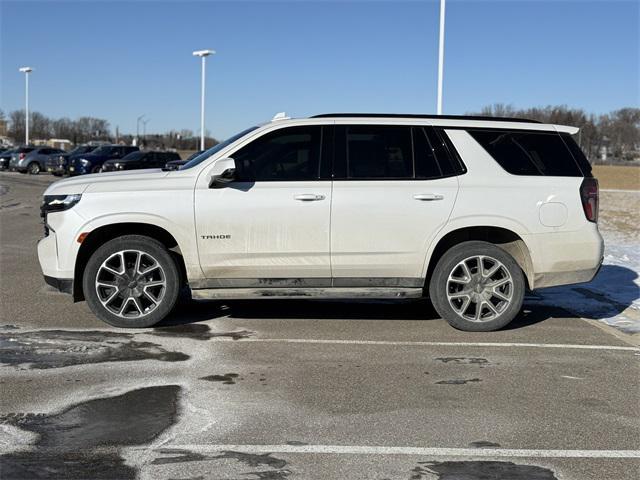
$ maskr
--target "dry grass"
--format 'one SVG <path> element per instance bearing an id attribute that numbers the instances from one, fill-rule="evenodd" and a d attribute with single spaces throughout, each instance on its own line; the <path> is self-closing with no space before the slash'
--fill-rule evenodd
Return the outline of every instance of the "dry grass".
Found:
<path id="1" fill-rule="evenodd" d="M 600 188 L 605 189 L 636 190 L 640 190 L 640 167 L 636 166 L 621 166 L 595 165 L 593 168 L 593 174 L 598 179 Z"/>

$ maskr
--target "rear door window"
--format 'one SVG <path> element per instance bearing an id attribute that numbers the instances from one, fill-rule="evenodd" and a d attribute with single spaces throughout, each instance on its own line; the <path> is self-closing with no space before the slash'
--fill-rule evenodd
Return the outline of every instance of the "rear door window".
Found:
<path id="1" fill-rule="evenodd" d="M 347 178 L 354 179 L 409 179 L 414 178 L 411 135 L 410 128 L 403 126 L 354 125 L 345 127 L 345 153 L 347 173 Z"/>
<path id="2" fill-rule="evenodd" d="M 588 174 L 590 170 L 585 172 L 581 167 L 562 137 L 557 132 L 545 132 L 513 130 L 471 129 L 467 132 L 494 158 L 497 163 L 509 173 L 516 175 L 539 176 L 561 176 L 580 177 Z"/>
<path id="3" fill-rule="evenodd" d="M 415 174 L 416 178 L 429 179 L 434 178 L 438 178 L 442 176 L 442 171 L 436 158 L 435 145 L 432 144 L 433 138 L 429 139 L 426 129 L 422 127 L 413 127 L 412 131 L 415 160 Z"/>
<path id="4" fill-rule="evenodd" d="M 403 180 L 407 179 L 428 180 L 463 174 L 465 170 L 461 162 L 452 158 L 452 153 L 443 137 L 445 133 L 426 126 L 380 125 L 339 125 L 335 127 L 336 137 L 333 172 L 333 179 L 373 180 L 390 179 Z"/>

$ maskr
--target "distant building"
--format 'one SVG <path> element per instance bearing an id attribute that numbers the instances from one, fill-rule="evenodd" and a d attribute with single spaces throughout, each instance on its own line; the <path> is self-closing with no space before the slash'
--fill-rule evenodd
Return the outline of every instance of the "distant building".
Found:
<path id="1" fill-rule="evenodd" d="M 7 136 L 8 128 L 8 122 L 5 120 L 0 120 L 0 137 L 5 137 Z"/>
<path id="2" fill-rule="evenodd" d="M 33 140 L 32 144 L 36 146 L 47 146 L 64 150 L 69 150 L 73 145 L 71 141 L 67 139 L 57 139 L 54 138 L 46 140 L 41 139 L 37 140 Z"/>

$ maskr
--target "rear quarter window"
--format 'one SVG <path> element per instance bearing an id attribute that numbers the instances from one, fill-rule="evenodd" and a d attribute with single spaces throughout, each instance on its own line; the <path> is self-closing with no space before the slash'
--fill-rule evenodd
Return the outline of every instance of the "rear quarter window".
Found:
<path id="1" fill-rule="evenodd" d="M 469 129 L 469 133 L 493 158 L 498 164 L 510 174 L 532 176 L 558 176 L 575 177 L 590 176 L 590 166 L 586 158 L 576 159 L 575 155 L 579 152 L 584 157 L 578 146 L 570 136 L 566 139 L 556 132 L 546 132 L 511 130 Z M 571 152 L 573 147 L 576 153 Z M 569 148 L 568 143 L 573 145 Z"/>

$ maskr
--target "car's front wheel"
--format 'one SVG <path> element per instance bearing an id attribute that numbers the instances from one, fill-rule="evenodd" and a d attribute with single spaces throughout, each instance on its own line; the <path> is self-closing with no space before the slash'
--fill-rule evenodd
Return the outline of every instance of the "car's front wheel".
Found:
<path id="1" fill-rule="evenodd" d="M 521 309 L 525 288 L 524 275 L 518 263 L 504 250 L 491 243 L 478 241 L 468 241 L 455 246 L 446 252 L 438 262 L 432 276 L 429 288 L 429 294 L 436 310 L 449 324 L 458 329 L 468 331 L 492 331 L 503 327 L 513 320 Z"/>
<path id="2" fill-rule="evenodd" d="M 117 238 L 106 243 L 97 249 L 90 258 L 84 271 L 83 282 L 84 295 L 91 310 L 101 319 L 111 325 L 119 327 L 149 327 L 161 321 L 174 307 L 181 287 L 179 271 L 168 250 L 160 242 L 148 237 L 136 235 L 130 235 Z"/>

